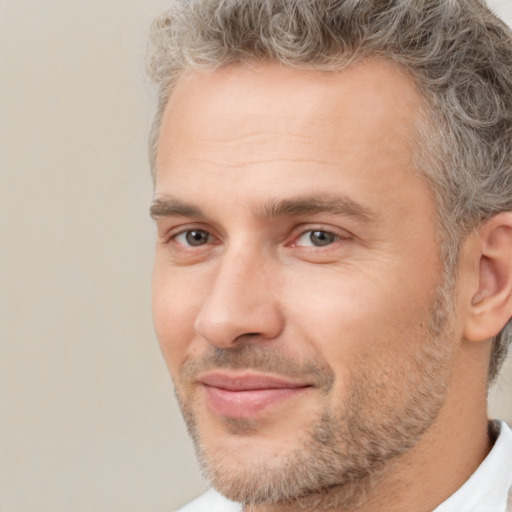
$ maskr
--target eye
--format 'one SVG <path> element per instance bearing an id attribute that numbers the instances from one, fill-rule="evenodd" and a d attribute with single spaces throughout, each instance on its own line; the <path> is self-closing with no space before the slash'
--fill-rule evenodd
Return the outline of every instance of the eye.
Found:
<path id="1" fill-rule="evenodd" d="M 322 230 L 310 230 L 305 232 L 298 238 L 294 244 L 295 246 L 306 247 L 324 247 L 329 245 L 339 240 L 340 236 L 330 232 Z"/>
<path id="2" fill-rule="evenodd" d="M 194 229 L 185 231 L 174 236 L 174 240 L 179 244 L 184 246 L 195 247 L 201 246 L 206 244 L 212 242 L 213 238 L 211 234 L 206 231 L 198 229 Z"/>

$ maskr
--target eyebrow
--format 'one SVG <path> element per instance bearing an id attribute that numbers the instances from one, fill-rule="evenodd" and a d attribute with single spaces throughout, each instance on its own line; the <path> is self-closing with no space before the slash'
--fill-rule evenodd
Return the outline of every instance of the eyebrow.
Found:
<path id="1" fill-rule="evenodd" d="M 192 217 L 202 219 L 206 217 L 201 210 L 197 207 L 180 201 L 174 198 L 165 197 L 163 198 L 159 198 L 154 200 L 150 208 L 150 216 L 154 219 L 165 217 Z"/>
<path id="2" fill-rule="evenodd" d="M 379 216 L 375 211 L 345 195 L 335 194 L 322 194 L 318 195 L 299 196 L 295 198 L 285 199 L 273 199 L 269 201 L 264 205 L 261 217 L 266 219 L 287 216 L 311 215 L 327 213 L 352 217 L 365 222 L 376 221 Z"/>
<path id="3" fill-rule="evenodd" d="M 284 199 L 271 199 L 264 204 L 257 216 L 265 220 L 282 217 L 290 217 L 302 215 L 313 215 L 327 213 L 352 217 L 363 222 L 369 222 L 377 220 L 379 216 L 375 211 L 344 195 L 335 194 L 323 194 L 319 195 L 310 195 Z M 150 209 L 150 215 L 154 219 L 165 217 L 191 217 L 203 220 L 207 217 L 200 208 L 171 197 L 163 197 L 155 199 Z"/>

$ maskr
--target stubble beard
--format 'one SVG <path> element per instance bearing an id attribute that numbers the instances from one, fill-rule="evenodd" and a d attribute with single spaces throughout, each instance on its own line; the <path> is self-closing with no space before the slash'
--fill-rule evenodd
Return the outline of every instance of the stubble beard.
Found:
<path id="1" fill-rule="evenodd" d="M 193 397 L 177 392 L 177 397 L 203 473 L 210 485 L 232 501 L 243 503 L 247 511 L 255 509 L 258 505 L 266 504 L 277 510 L 357 510 L 365 501 L 368 494 L 389 462 L 414 447 L 437 418 L 446 396 L 453 357 L 453 344 L 447 316 L 451 313 L 448 285 L 437 290 L 431 309 L 424 341 L 415 355 L 404 361 L 395 362 L 391 372 L 385 367 L 386 363 L 393 364 L 393 355 L 378 368 L 365 366 L 363 354 L 352 377 L 350 388 L 342 403 L 335 407 L 326 406 L 305 430 L 295 449 L 273 463 L 262 457 L 255 461 L 243 454 L 203 445 L 195 414 Z M 236 368 L 253 368 L 279 372 L 279 357 L 269 357 L 248 345 L 237 353 L 216 349 L 209 355 L 208 364 Z M 251 421 L 231 419 L 225 425 L 235 435 L 253 435 L 255 427 Z M 313 372 L 323 372 L 319 386 L 326 394 L 330 392 L 334 377 L 326 367 L 313 366 Z M 195 373 L 199 365 L 194 364 L 185 371 L 191 374 Z"/>

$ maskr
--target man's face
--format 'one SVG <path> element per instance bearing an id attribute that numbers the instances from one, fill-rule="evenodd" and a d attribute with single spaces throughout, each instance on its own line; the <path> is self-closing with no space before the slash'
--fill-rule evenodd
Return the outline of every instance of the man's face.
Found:
<path id="1" fill-rule="evenodd" d="M 432 194 L 413 165 L 416 111 L 421 102 L 409 77 L 384 62 L 366 62 L 337 73 L 293 70 L 270 64 L 227 68 L 210 73 L 191 72 L 180 79 L 165 112 L 159 145 L 154 213 L 157 220 L 158 237 L 153 280 L 154 319 L 157 335 L 186 420 L 208 477 L 221 492 L 238 501 L 286 500 L 365 477 L 388 460 L 414 446 L 439 414 L 450 373 L 454 343 L 444 322 L 433 312 L 446 309 L 441 288 L 441 269 Z"/>

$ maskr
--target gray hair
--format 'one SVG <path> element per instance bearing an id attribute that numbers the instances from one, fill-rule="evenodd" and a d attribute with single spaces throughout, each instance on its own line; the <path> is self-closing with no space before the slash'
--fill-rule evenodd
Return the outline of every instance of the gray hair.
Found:
<path id="1" fill-rule="evenodd" d="M 172 0 L 170 7 L 153 22 L 147 64 L 148 75 L 157 88 L 158 105 L 150 136 L 150 161 L 154 176 L 158 136 L 164 110 L 175 83 L 185 70 L 212 70 L 227 65 L 267 60 L 295 68 L 336 71 L 368 57 L 381 57 L 396 63 L 412 75 L 425 100 L 425 114 L 419 130 L 417 164 L 432 188 L 438 207 L 438 221 L 443 240 L 442 247 L 446 279 L 454 279 L 459 248 L 463 239 L 482 222 L 499 212 L 512 211 L 512 35 L 510 29 L 492 14 L 482 0 Z M 494 380 L 506 355 L 512 333 L 510 321 L 495 338 L 489 371 L 489 381 Z"/>

